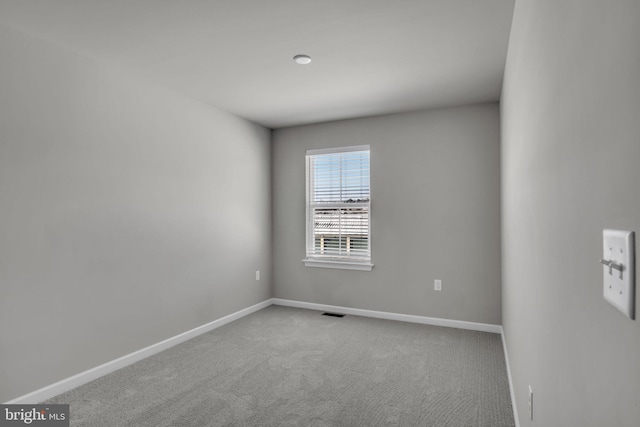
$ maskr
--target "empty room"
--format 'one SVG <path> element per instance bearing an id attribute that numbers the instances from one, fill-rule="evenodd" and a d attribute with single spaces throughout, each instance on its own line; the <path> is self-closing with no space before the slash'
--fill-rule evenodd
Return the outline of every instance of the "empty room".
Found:
<path id="1" fill-rule="evenodd" d="M 0 0 L 0 426 L 250 426 L 637 427 L 640 423 L 640 327 L 637 312 L 635 239 L 640 217 L 640 0 Z"/>

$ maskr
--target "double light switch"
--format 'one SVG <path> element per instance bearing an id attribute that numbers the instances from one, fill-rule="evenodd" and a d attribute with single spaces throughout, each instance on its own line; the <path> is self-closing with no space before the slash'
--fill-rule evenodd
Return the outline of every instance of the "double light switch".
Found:
<path id="1" fill-rule="evenodd" d="M 629 317 L 634 320 L 635 284 L 635 273 L 634 232 L 617 230 L 605 229 L 603 232 L 603 255 L 601 261 L 603 265 L 603 295 L 605 300 Z"/>

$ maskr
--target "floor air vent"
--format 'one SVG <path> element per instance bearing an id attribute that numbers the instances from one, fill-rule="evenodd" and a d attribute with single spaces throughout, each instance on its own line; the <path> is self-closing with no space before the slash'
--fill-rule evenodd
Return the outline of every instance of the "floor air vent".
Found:
<path id="1" fill-rule="evenodd" d="M 341 318 L 345 316 L 344 314 L 340 314 L 334 313 L 324 312 L 326 313 L 322 313 L 322 315 L 327 316 L 336 317 Z"/>

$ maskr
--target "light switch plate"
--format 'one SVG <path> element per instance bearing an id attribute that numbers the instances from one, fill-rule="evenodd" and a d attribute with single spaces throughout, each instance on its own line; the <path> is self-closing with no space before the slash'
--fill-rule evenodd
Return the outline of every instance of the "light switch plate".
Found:
<path id="1" fill-rule="evenodd" d="M 635 273 L 634 232 L 608 229 L 603 230 L 603 271 L 603 293 L 604 299 L 631 319 L 634 319 L 635 313 Z M 606 264 L 609 262 L 613 264 L 613 268 Z"/>

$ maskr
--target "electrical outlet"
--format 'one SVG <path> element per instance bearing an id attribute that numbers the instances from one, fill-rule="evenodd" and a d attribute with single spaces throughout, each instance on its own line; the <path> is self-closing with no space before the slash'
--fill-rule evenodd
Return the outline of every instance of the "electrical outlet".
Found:
<path id="1" fill-rule="evenodd" d="M 528 403 L 530 420 L 533 421 L 533 393 L 531 385 L 529 385 L 529 396 Z"/>
<path id="2" fill-rule="evenodd" d="M 255 277 L 256 281 L 259 281 L 260 279 L 260 272 L 258 269 L 255 273 Z"/>
<path id="3" fill-rule="evenodd" d="M 442 280 L 437 279 L 435 280 L 434 281 L 434 290 L 438 291 L 442 291 Z"/>

